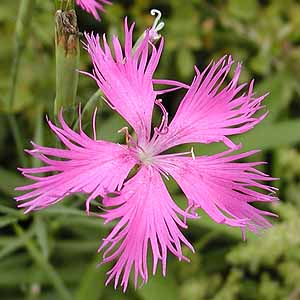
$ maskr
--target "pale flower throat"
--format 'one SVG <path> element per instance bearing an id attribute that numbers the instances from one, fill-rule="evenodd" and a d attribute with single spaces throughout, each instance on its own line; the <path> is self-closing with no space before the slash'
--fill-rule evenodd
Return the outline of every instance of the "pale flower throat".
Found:
<path id="1" fill-rule="evenodd" d="M 150 165 L 152 164 L 154 160 L 152 152 L 146 149 L 145 151 L 143 148 L 138 148 L 137 154 L 138 156 L 138 158 L 141 162 L 142 163 L 146 165 Z"/>

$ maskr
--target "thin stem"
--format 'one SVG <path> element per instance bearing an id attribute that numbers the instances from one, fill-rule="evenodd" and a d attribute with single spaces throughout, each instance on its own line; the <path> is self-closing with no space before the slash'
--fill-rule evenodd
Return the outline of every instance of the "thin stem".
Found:
<path id="1" fill-rule="evenodd" d="M 9 125 L 15 141 L 17 153 L 19 160 L 20 164 L 25 167 L 27 166 L 27 160 L 25 156 L 24 151 L 23 139 L 18 125 L 17 122 L 15 115 L 11 114 L 7 115 L 8 119 Z"/>
<path id="2" fill-rule="evenodd" d="M 44 141 L 44 135 L 43 118 L 44 106 L 41 102 L 36 108 L 36 114 L 35 112 L 36 118 L 36 126 L 34 135 L 34 139 L 35 143 L 42 145 Z M 41 161 L 36 159 L 37 158 L 32 157 L 31 163 L 32 167 L 39 167 L 42 165 Z"/>
<path id="3" fill-rule="evenodd" d="M 59 299 L 66 300 L 72 300 L 73 298 L 69 291 L 68 291 L 59 275 L 53 267 L 41 253 L 34 243 L 31 239 L 27 239 L 26 241 L 25 239 L 25 246 L 27 250 L 33 259 L 40 268 L 46 273 L 48 277 L 51 281 L 59 296 Z M 14 228 L 16 233 L 20 238 L 24 238 L 25 233 L 21 227 L 15 223 Z"/>
<path id="4" fill-rule="evenodd" d="M 85 105 L 83 109 L 81 115 L 82 120 L 84 116 L 87 111 L 91 110 L 92 107 L 93 109 L 95 105 L 99 100 L 99 98 L 103 96 L 103 94 L 101 90 L 99 88 L 89 99 Z M 79 122 L 79 118 L 77 118 L 73 126 L 73 130 L 78 129 Z"/>
<path id="5" fill-rule="evenodd" d="M 31 22 L 31 18 L 32 12 L 34 6 L 35 0 L 21 0 L 18 14 L 16 24 L 14 54 L 14 58 L 11 71 L 11 83 L 9 95 L 8 100 L 8 110 L 10 113 L 13 106 L 15 96 L 16 88 L 18 77 L 21 58 L 24 51 L 27 40 L 27 38 L 29 31 L 29 27 Z"/>
<path id="6" fill-rule="evenodd" d="M 23 141 L 21 133 L 15 116 L 12 113 L 14 102 L 18 77 L 21 58 L 25 48 L 29 27 L 31 20 L 31 15 L 35 0 L 21 0 L 20 6 L 16 24 L 15 41 L 14 57 L 11 70 L 11 81 L 10 88 L 7 100 L 8 121 L 15 142 L 20 163 L 24 166 L 28 165 L 24 154 L 23 147 Z"/>
<path id="7" fill-rule="evenodd" d="M 22 52 L 21 48 L 17 45 L 15 47 L 15 51 L 12 65 L 11 72 L 11 80 L 9 93 L 7 105 L 8 111 L 8 113 L 12 113 L 12 110 L 15 97 L 17 81 Z"/>

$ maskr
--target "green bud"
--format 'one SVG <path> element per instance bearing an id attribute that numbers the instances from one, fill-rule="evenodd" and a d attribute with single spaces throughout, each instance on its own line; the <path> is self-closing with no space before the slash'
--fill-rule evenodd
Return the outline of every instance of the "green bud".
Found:
<path id="1" fill-rule="evenodd" d="M 77 18 L 75 10 L 71 9 L 67 10 L 57 10 L 55 18 L 56 26 L 56 95 L 54 112 L 56 116 L 63 107 L 65 115 L 68 121 L 72 122 L 78 83 L 78 72 L 80 52 L 79 43 L 79 33 L 77 23 Z M 65 1 L 66 3 L 71 1 Z"/>

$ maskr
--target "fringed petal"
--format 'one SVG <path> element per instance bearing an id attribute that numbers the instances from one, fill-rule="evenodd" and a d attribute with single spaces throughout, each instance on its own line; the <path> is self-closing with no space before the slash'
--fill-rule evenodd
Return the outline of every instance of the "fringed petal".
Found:
<path id="1" fill-rule="evenodd" d="M 150 167 L 142 166 L 136 176 L 127 182 L 118 197 L 104 199 L 105 206 L 114 206 L 114 208 L 108 208 L 103 216 L 106 223 L 116 220 L 118 221 L 111 233 L 104 239 L 99 251 L 104 249 L 103 259 L 103 263 L 105 263 L 117 260 L 114 266 L 108 273 L 108 278 L 106 284 L 114 280 L 115 289 L 120 282 L 124 292 L 127 288 L 130 274 L 133 270 L 133 275 L 135 287 L 137 287 L 139 276 L 143 284 L 148 281 L 148 269 L 147 265 L 148 249 L 151 249 L 153 259 L 152 270 L 153 276 L 156 272 L 158 263 L 161 262 L 163 275 L 166 275 L 166 267 L 168 251 L 177 256 L 180 261 L 182 259 L 187 260 L 182 253 L 181 244 L 183 243 L 193 251 L 193 247 L 186 239 L 180 231 L 178 227 L 187 228 L 186 224 L 177 216 L 180 215 L 185 219 L 188 217 L 194 218 L 194 216 L 180 209 L 173 201 L 170 196 L 158 171 Z"/>
<path id="2" fill-rule="evenodd" d="M 19 203 L 18 207 L 24 207 L 27 212 L 44 208 L 61 200 L 65 197 L 74 193 L 81 192 L 89 194 L 86 204 L 87 211 L 89 211 L 89 203 L 98 196 L 105 196 L 106 193 L 121 189 L 123 183 L 130 171 L 137 162 L 134 154 L 128 147 L 103 141 L 99 141 L 89 138 L 81 129 L 78 134 L 70 128 L 65 122 L 61 113 L 59 117 L 62 128 L 55 126 L 50 120 L 48 122 L 51 129 L 66 147 L 66 149 L 60 149 L 41 146 L 33 143 L 34 149 L 26 152 L 43 162 L 46 166 L 35 168 L 19 169 L 23 175 L 35 181 L 34 183 L 17 188 L 17 190 L 28 191 L 27 193 L 15 198 Z M 31 174 L 45 173 L 44 176 L 35 176 Z M 49 172 L 55 172 L 55 174 L 49 174 Z"/>
<path id="3" fill-rule="evenodd" d="M 169 130 L 167 135 L 160 136 L 155 142 L 158 153 L 180 144 L 191 143 L 199 143 L 224 142 L 228 147 L 233 149 L 237 147 L 227 136 L 243 133 L 249 130 L 265 118 L 267 112 L 259 116 L 254 115 L 263 108 L 262 102 L 266 95 L 255 97 L 253 91 L 254 81 L 251 81 L 247 91 L 243 92 L 247 84 L 238 85 L 238 81 L 241 70 L 241 64 L 237 65 L 232 80 L 223 88 L 224 82 L 234 62 L 230 58 L 225 56 L 216 63 L 212 63 L 201 73 L 196 69 L 197 74 L 190 88 L 182 100 L 175 116 L 169 126 Z"/>
<path id="4" fill-rule="evenodd" d="M 112 39 L 112 47 L 114 52 L 114 56 L 103 34 L 102 40 L 98 35 L 90 34 L 85 34 L 87 42 L 86 48 L 93 62 L 93 75 L 89 74 L 97 83 L 104 94 L 108 104 L 125 118 L 133 128 L 137 134 L 140 146 L 150 140 L 152 112 L 156 96 L 153 86 L 152 79 L 160 58 L 163 47 L 163 40 L 162 38 L 157 50 L 151 42 L 149 35 L 149 31 L 146 31 L 144 37 L 139 43 L 136 49 L 133 49 L 132 40 L 134 25 L 133 23 L 129 29 L 125 18 L 125 26 L 124 24 L 125 36 L 124 48 L 123 50 L 119 40 L 115 35 Z M 100 38 L 102 41 L 103 46 L 100 45 Z M 149 51 L 150 46 L 152 51 Z"/>
<path id="5" fill-rule="evenodd" d="M 111 1 L 105 0 L 76 0 L 76 4 L 82 8 L 84 10 L 90 14 L 93 15 L 94 18 L 99 21 L 100 19 L 99 11 L 104 12 L 105 12 L 105 10 L 103 4 L 111 5 Z"/>
<path id="6" fill-rule="evenodd" d="M 222 153 L 210 156 L 205 156 L 193 158 L 189 157 L 177 157 L 166 155 L 156 157 L 156 164 L 175 179 L 187 197 L 189 207 L 202 208 L 216 223 L 223 223 L 232 226 L 237 226 L 243 229 L 247 228 L 256 233 L 261 229 L 268 228 L 272 224 L 263 216 L 277 216 L 269 212 L 258 209 L 249 204 L 253 202 L 270 202 L 278 200 L 275 194 L 276 189 L 265 184 L 265 182 L 273 181 L 275 179 L 255 169 L 256 166 L 263 164 L 263 162 L 248 163 L 235 161 L 250 156 L 257 151 L 251 151 L 243 154 L 229 155 L 233 150 L 229 150 Z"/>

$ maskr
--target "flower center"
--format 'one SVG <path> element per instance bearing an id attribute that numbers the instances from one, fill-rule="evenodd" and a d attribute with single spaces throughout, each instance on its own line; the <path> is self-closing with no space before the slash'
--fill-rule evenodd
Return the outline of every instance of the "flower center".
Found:
<path id="1" fill-rule="evenodd" d="M 140 161 L 142 163 L 146 165 L 151 165 L 153 162 L 154 161 L 152 152 L 148 149 L 145 149 L 145 150 L 141 148 L 138 148 L 137 154 Z"/>

